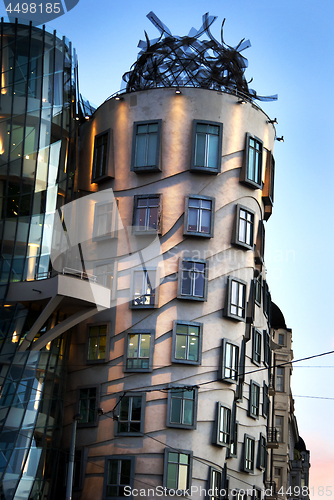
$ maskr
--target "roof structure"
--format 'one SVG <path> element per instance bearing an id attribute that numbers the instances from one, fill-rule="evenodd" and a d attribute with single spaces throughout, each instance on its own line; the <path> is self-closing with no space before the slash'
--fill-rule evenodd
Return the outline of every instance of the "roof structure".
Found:
<path id="1" fill-rule="evenodd" d="M 250 46 L 250 41 L 243 38 L 235 48 L 224 43 L 223 34 L 224 18 L 221 29 L 221 42 L 217 41 L 210 31 L 210 27 L 217 18 L 206 13 L 202 18 L 202 25 L 200 29 L 192 28 L 187 36 L 173 36 L 168 27 L 151 11 L 147 16 L 160 33 L 159 38 L 150 40 L 145 31 L 146 41 L 140 41 L 138 45 L 140 49 L 137 60 L 128 72 L 123 75 L 123 80 L 126 85 L 126 93 L 158 87 L 196 87 L 236 93 L 253 100 L 254 99 L 265 101 L 277 99 L 277 95 L 264 97 L 258 96 L 256 92 L 248 87 L 248 83 L 244 75 L 249 61 L 240 53 Z M 204 35 L 208 35 L 206 39 L 201 39 Z"/>

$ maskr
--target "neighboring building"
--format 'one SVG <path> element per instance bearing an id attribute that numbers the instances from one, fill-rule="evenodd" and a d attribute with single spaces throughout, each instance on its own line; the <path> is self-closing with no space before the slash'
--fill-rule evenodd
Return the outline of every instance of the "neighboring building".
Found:
<path id="1" fill-rule="evenodd" d="M 292 330 L 286 327 L 284 316 L 278 307 L 272 302 L 271 311 L 272 361 L 272 371 L 270 387 L 269 391 L 271 395 L 271 414 L 269 419 L 270 437 L 269 466 L 267 470 L 268 487 L 272 487 L 272 497 L 277 498 L 309 498 L 307 493 L 309 485 L 309 452 L 305 447 L 305 443 L 299 435 L 297 421 L 294 412 L 294 402 L 291 391 L 292 363 L 293 358 L 292 343 Z"/>
<path id="2" fill-rule="evenodd" d="M 185 491 L 192 488 L 191 498 L 204 498 L 206 489 L 211 500 L 229 496 L 264 498 L 263 488 L 277 479 L 273 475 L 281 466 L 284 486 L 306 473 L 308 457 L 294 426 L 293 447 L 300 452 L 292 457 L 288 442 L 288 422 L 294 422 L 289 402 L 290 367 L 281 372 L 280 361 L 291 361 L 291 331 L 277 324 L 264 269 L 264 223 L 271 216 L 274 188 L 274 124 L 255 102 L 260 99 L 243 78 L 246 61 L 240 53 L 248 44 L 239 45 L 239 51 L 215 40 L 208 29 L 215 18 L 204 15 L 202 29 L 185 38 L 174 37 L 152 12 L 148 16 L 161 32 L 159 41 L 141 42 L 141 56 L 125 78 L 126 89 L 107 100 L 89 117 L 88 104 L 77 96 L 75 55 L 69 42 L 46 30 L 20 24 L 1 24 L 2 77 L 1 104 L 8 111 L 0 123 L 4 148 L 0 160 L 3 201 L 1 217 L 2 243 L 1 374 L 0 424 L 0 450 L 1 499 L 65 498 L 66 472 L 73 417 L 82 414 L 77 426 L 74 497 L 86 500 L 111 499 L 127 496 L 129 487 L 147 491 L 156 487 Z M 270 403 L 271 348 L 280 343 L 277 333 L 286 335 L 286 349 L 274 353 L 275 395 Z M 275 452 L 279 414 L 283 419 L 281 434 L 283 442 Z"/>

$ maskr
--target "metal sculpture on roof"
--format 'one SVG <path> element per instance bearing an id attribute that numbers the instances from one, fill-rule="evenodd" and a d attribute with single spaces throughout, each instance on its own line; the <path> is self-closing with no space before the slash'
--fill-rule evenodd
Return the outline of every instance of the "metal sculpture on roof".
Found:
<path id="1" fill-rule="evenodd" d="M 217 17 L 211 16 L 207 13 L 202 17 L 203 23 L 199 30 L 192 28 L 187 36 L 173 36 L 170 31 L 152 11 L 147 16 L 160 32 L 160 38 L 150 40 L 145 30 L 146 41 L 140 41 L 138 46 L 141 50 L 138 55 L 137 61 L 132 65 L 131 70 L 123 75 L 123 80 L 126 84 L 126 92 L 135 91 L 158 87 L 196 87 L 238 93 L 252 100 L 256 99 L 264 101 L 277 99 L 277 95 L 264 97 L 258 96 L 254 90 L 250 89 L 244 75 L 249 61 L 240 53 L 251 45 L 249 40 L 243 40 L 234 48 L 224 43 L 223 34 L 224 18 L 221 29 L 221 43 L 216 40 L 210 31 L 210 27 Z M 199 40 L 205 33 L 209 39 Z"/>

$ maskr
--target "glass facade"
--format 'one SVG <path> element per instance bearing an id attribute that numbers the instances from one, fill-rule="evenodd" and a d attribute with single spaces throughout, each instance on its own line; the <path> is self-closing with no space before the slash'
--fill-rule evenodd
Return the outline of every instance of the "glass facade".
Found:
<path id="1" fill-rule="evenodd" d="M 54 212 L 71 199 L 74 165 L 74 138 L 76 95 L 76 57 L 69 42 L 64 37 L 61 39 L 45 30 L 16 23 L 12 24 L 1 22 L 0 54 L 1 58 L 0 119 L 0 237 L 1 243 L 0 274 L 1 294 L 3 299 L 6 287 L 2 285 L 12 282 L 38 279 L 47 277 L 50 270 L 49 259 L 53 227 Z"/>
<path id="2" fill-rule="evenodd" d="M 0 497 L 6 500 L 50 499 L 56 487 L 56 476 L 63 411 L 66 358 L 70 334 L 63 334 L 40 351 L 19 351 L 22 341 L 34 324 L 45 304 L 37 301 L 28 303 L 5 302 L 9 283 L 35 280 L 50 277 L 50 255 L 54 216 L 57 210 L 72 199 L 72 188 L 75 165 L 75 129 L 77 110 L 77 70 L 76 57 L 69 41 L 47 30 L 19 23 L 7 23 L 2 20 L 0 26 L 0 241 L 1 248 L 0 257 Z M 49 318 L 37 336 L 64 319 L 64 315 L 58 311 Z"/>

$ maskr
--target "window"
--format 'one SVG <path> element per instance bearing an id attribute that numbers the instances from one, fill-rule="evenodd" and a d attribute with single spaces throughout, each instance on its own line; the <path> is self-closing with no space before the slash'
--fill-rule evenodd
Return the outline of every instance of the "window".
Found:
<path id="1" fill-rule="evenodd" d="M 275 418 L 275 427 L 277 431 L 277 441 L 280 443 L 284 442 L 283 441 L 283 433 L 284 417 L 282 416 L 276 415 Z"/>
<path id="2" fill-rule="evenodd" d="M 135 331 L 130 331 L 127 336 L 127 349 L 125 365 L 125 371 L 130 372 L 148 372 L 152 371 L 153 367 L 154 334 L 154 330 L 139 330 Z"/>
<path id="3" fill-rule="evenodd" d="M 79 409 L 78 413 L 82 415 L 82 419 L 78 421 L 79 426 L 90 425 L 95 425 L 96 423 L 97 394 L 97 387 L 85 387 L 83 388 L 79 388 Z"/>
<path id="4" fill-rule="evenodd" d="M 277 367 L 276 370 L 276 391 L 279 392 L 284 392 L 284 367 Z"/>
<path id="5" fill-rule="evenodd" d="M 97 265 L 97 263 L 94 267 L 94 271 L 93 272 L 96 278 L 96 282 L 101 285 L 108 288 L 108 289 L 112 290 L 113 286 L 114 266 L 114 262 L 108 262 L 110 263 L 101 264 Z"/>
<path id="6" fill-rule="evenodd" d="M 177 363 L 194 364 L 198 365 L 201 363 L 202 349 L 202 330 L 203 326 L 201 323 L 178 321 L 173 321 L 173 333 L 172 356 L 172 362 Z"/>
<path id="7" fill-rule="evenodd" d="M 258 138 L 247 133 L 246 139 L 245 162 L 241 180 L 246 183 L 251 187 L 256 188 L 262 188 L 262 158 L 263 142 Z"/>
<path id="8" fill-rule="evenodd" d="M 147 308 L 158 307 L 158 297 L 159 287 L 156 285 L 159 280 L 159 272 L 155 269 L 140 269 L 133 271 L 132 280 L 132 298 L 131 307 L 136 309 L 143 308 Z"/>
<path id="9" fill-rule="evenodd" d="M 121 497 L 125 497 L 126 490 L 124 490 L 126 486 L 129 486 L 132 490 L 134 481 L 135 457 L 129 457 L 116 455 L 116 456 L 107 457 L 106 461 L 104 483 L 104 498 L 108 499 L 117 499 Z M 128 497 L 132 499 L 132 495 Z"/>
<path id="10" fill-rule="evenodd" d="M 255 486 L 253 486 L 253 491 L 252 500 L 261 500 L 261 489 L 260 489 Z"/>
<path id="11" fill-rule="evenodd" d="M 237 382 L 238 376 L 239 354 L 239 348 L 237 345 L 233 344 L 225 339 L 223 339 L 222 346 L 222 370 L 221 379 L 227 381 L 233 382 Z"/>
<path id="12" fill-rule="evenodd" d="M 261 346 L 262 336 L 260 331 L 254 328 L 253 327 L 252 344 L 252 360 L 256 365 L 260 365 L 261 361 Z"/>
<path id="13" fill-rule="evenodd" d="M 171 451 L 167 448 L 165 449 L 164 470 L 164 486 L 168 489 L 179 490 L 183 491 L 191 488 L 192 466 L 192 452 L 184 451 Z"/>
<path id="14" fill-rule="evenodd" d="M 160 171 L 160 148 L 161 126 L 162 120 L 154 120 L 156 121 L 138 122 L 133 123 L 134 124 L 132 158 L 132 171 L 137 172 Z"/>
<path id="15" fill-rule="evenodd" d="M 221 497 L 220 492 L 222 488 L 221 486 L 222 484 L 222 473 L 216 469 L 210 467 L 209 471 L 209 475 L 208 492 L 211 493 L 207 496 L 208 500 L 221 500 Z"/>
<path id="16" fill-rule="evenodd" d="M 251 210 L 241 205 L 237 205 L 236 210 L 236 215 L 235 236 L 234 243 L 245 248 L 250 249 L 254 249 L 254 221 L 255 213 Z"/>
<path id="17" fill-rule="evenodd" d="M 274 481 L 276 485 L 276 491 L 278 491 L 282 486 L 282 468 L 278 467 L 274 467 Z"/>
<path id="18" fill-rule="evenodd" d="M 265 418 L 268 417 L 269 411 L 269 401 L 268 386 L 264 381 L 263 384 L 263 399 L 262 414 Z"/>
<path id="19" fill-rule="evenodd" d="M 197 390 L 193 389 L 189 390 L 183 387 L 177 387 L 169 389 L 168 393 L 167 424 L 167 426 L 172 427 L 194 429 L 196 428 L 197 420 Z"/>
<path id="20" fill-rule="evenodd" d="M 258 455 L 258 468 L 262 470 L 264 470 L 266 466 L 267 455 L 266 444 L 266 440 L 265 436 L 261 433 L 260 434 L 259 444 Z"/>
<path id="21" fill-rule="evenodd" d="M 214 217 L 214 198 L 202 197 L 194 195 L 186 198 L 185 217 L 184 235 L 195 236 L 213 237 Z"/>
<path id="22" fill-rule="evenodd" d="M 263 310 L 264 314 L 270 323 L 271 298 L 271 294 L 270 294 L 268 285 L 266 281 L 263 281 Z"/>
<path id="23" fill-rule="evenodd" d="M 268 150 L 266 165 L 265 176 L 265 180 L 263 188 L 262 197 L 264 204 L 267 205 L 272 206 L 274 201 L 274 188 L 275 166 L 275 161 L 272 153 Z"/>
<path id="24" fill-rule="evenodd" d="M 265 229 L 264 224 L 262 220 L 260 220 L 258 224 L 258 229 L 255 248 L 255 259 L 254 259 L 256 264 L 262 264 L 264 263 L 265 243 Z"/>
<path id="25" fill-rule="evenodd" d="M 194 120 L 193 137 L 193 146 L 191 168 L 192 171 L 198 171 L 208 173 L 219 173 L 221 168 L 222 136 L 223 125 L 220 123 L 204 121 L 198 121 Z"/>
<path id="26" fill-rule="evenodd" d="M 259 417 L 260 397 L 260 387 L 256 382 L 252 381 L 250 383 L 250 390 L 249 411 L 249 416 L 254 417 L 252 418 L 257 418 Z"/>
<path id="27" fill-rule="evenodd" d="M 109 131 L 95 136 L 94 152 L 94 156 L 92 174 L 92 182 L 95 182 L 106 177 L 109 177 L 108 172 L 108 160 L 109 138 Z"/>
<path id="28" fill-rule="evenodd" d="M 271 358 L 270 339 L 269 334 L 265 329 L 263 332 L 264 353 L 264 364 L 269 367 L 271 364 Z"/>
<path id="29" fill-rule="evenodd" d="M 283 333 L 279 333 L 278 336 L 278 344 L 281 346 L 285 346 L 285 335 Z"/>
<path id="30" fill-rule="evenodd" d="M 227 446 L 230 444 L 231 430 L 231 410 L 223 405 L 219 402 L 217 402 L 217 410 L 215 426 L 215 432 L 213 442 L 218 445 L 223 446 Z"/>
<path id="31" fill-rule="evenodd" d="M 232 433 L 230 445 L 230 449 L 229 453 L 230 457 L 237 457 L 238 445 L 238 427 L 239 423 L 236 421 L 235 421 L 232 429 Z"/>
<path id="32" fill-rule="evenodd" d="M 178 298 L 189 299 L 203 301 L 207 300 L 207 283 L 208 265 L 208 261 L 204 260 L 197 260 L 186 259 L 180 260 L 179 271 Z"/>
<path id="33" fill-rule="evenodd" d="M 236 278 L 229 276 L 227 284 L 227 306 L 225 311 L 225 315 L 230 318 L 245 321 L 246 313 L 246 282 Z"/>
<path id="34" fill-rule="evenodd" d="M 131 396 L 125 395 L 119 397 L 117 420 L 115 423 L 116 425 L 116 434 L 122 434 L 131 436 L 140 435 L 144 432 L 145 395 L 138 393 L 132 393 Z"/>
<path id="35" fill-rule="evenodd" d="M 101 325 L 92 325 L 88 327 L 88 361 L 95 361 L 93 362 L 101 361 L 105 361 L 106 355 L 106 349 L 108 329 L 107 324 Z"/>
<path id="36" fill-rule="evenodd" d="M 258 276 L 254 278 L 254 293 L 255 303 L 259 306 L 261 306 L 262 288 L 262 277 L 263 276 L 259 275 Z"/>
<path id="37" fill-rule="evenodd" d="M 255 445 L 255 440 L 254 438 L 250 436 L 245 434 L 244 441 L 244 471 L 247 472 L 252 472 L 254 471 L 254 467 Z"/>
<path id="38" fill-rule="evenodd" d="M 117 207 L 116 200 L 105 203 L 96 203 L 95 206 L 94 218 L 93 235 L 93 239 L 99 239 L 112 238 L 117 236 L 116 223 L 116 217 Z"/>
<path id="39" fill-rule="evenodd" d="M 133 234 L 140 235 L 161 233 L 161 213 L 162 197 L 159 195 L 136 195 L 134 198 L 133 229 Z"/>

